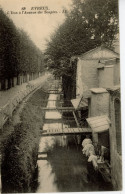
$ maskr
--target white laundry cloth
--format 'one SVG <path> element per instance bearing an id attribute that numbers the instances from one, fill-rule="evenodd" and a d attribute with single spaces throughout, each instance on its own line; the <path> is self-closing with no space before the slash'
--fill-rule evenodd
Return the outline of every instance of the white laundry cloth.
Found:
<path id="1" fill-rule="evenodd" d="M 92 144 L 92 142 L 90 138 L 86 138 L 82 141 L 82 145 L 83 147 L 84 148 L 86 144 Z"/>
<path id="2" fill-rule="evenodd" d="M 92 154 L 91 154 L 88 159 L 88 162 L 92 162 L 94 169 L 97 170 L 98 168 L 97 160 L 97 156 Z"/>
<path id="3" fill-rule="evenodd" d="M 94 146 L 91 144 L 86 144 L 82 151 L 84 155 L 85 154 L 87 156 L 91 155 L 90 154 L 91 151 L 94 155 L 95 153 Z"/>

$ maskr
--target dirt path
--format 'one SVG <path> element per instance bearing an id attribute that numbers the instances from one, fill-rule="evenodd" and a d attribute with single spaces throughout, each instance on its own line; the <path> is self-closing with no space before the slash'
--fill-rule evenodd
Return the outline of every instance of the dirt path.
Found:
<path id="1" fill-rule="evenodd" d="M 28 84 L 33 85 L 39 83 L 43 84 L 42 83 L 48 78 L 46 77 L 52 76 L 48 73 L 44 73 L 46 74 L 34 80 L 27 82 L 29 83 L 24 83 L 21 85 L 17 85 L 14 87 L 8 90 L 2 91 L 0 91 L 0 107 L 2 107 L 15 96 L 21 91 L 25 90 L 26 89 Z"/>

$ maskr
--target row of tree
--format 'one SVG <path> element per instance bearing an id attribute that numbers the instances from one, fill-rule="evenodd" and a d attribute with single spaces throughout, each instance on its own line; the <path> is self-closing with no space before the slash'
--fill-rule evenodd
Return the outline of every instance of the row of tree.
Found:
<path id="1" fill-rule="evenodd" d="M 12 86 L 11 85 L 10 80 L 14 77 L 18 77 L 18 75 L 25 75 L 28 73 L 36 73 L 42 71 L 43 71 L 43 55 L 41 52 L 35 45 L 29 37 L 24 31 L 19 29 L 15 26 L 13 22 L 3 11 L 4 10 L 0 10 L 0 82 L 3 83 L 2 86 L 4 90 L 4 81 L 8 79 L 8 88 Z"/>
<path id="2" fill-rule="evenodd" d="M 46 51 L 46 56 L 45 60 L 48 67 L 53 70 L 54 73 L 63 77 L 65 88 L 72 84 L 65 84 L 65 82 L 70 83 L 72 78 L 74 78 L 74 67 L 70 65 L 70 58 L 75 55 L 79 55 L 88 51 L 100 45 L 104 44 L 108 47 L 111 47 L 115 36 L 118 32 L 118 1 L 116 0 L 73 0 L 72 9 L 66 13 L 66 18 L 63 24 L 59 26 L 59 27 L 51 37 L 50 41 L 48 41 L 48 45 Z"/>

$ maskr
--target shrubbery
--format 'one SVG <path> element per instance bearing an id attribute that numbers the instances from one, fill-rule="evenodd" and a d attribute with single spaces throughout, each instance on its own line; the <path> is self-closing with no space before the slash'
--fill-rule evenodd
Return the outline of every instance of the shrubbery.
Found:
<path id="1" fill-rule="evenodd" d="M 34 172 L 35 174 L 35 169 L 37 158 L 38 147 L 37 138 L 34 136 L 37 136 L 32 130 L 28 124 L 18 124 L 15 128 L 15 130 L 7 141 L 4 152 L 4 162 L 2 162 L 2 174 L 3 188 L 2 188 L 4 192 L 26 192 L 31 191 L 31 184 L 33 177 Z"/>

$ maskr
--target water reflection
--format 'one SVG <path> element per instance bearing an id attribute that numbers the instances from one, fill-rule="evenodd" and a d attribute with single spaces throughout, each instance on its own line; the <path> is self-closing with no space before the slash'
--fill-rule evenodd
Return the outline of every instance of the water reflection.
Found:
<path id="1" fill-rule="evenodd" d="M 52 168 L 48 161 L 46 160 L 39 160 L 38 162 L 38 166 L 40 166 L 39 171 L 39 183 L 40 183 L 38 188 L 37 193 L 46 192 L 58 192 L 58 189 L 55 183 L 56 180 L 55 173 L 52 172 Z"/>
<path id="2" fill-rule="evenodd" d="M 112 188 L 110 184 L 109 185 L 103 181 L 101 177 L 100 176 L 98 181 L 94 180 L 95 181 L 88 179 L 87 162 L 86 156 L 85 158 L 82 153 L 82 149 L 77 149 L 79 148 L 77 144 L 76 137 L 75 135 L 70 136 L 66 136 L 62 135 L 64 136 L 58 136 L 42 137 L 40 142 L 38 156 L 38 162 L 39 178 L 38 176 L 39 185 L 36 192 L 38 193 L 49 192 L 67 192 L 90 191 L 105 191 L 112 190 Z M 51 111 L 46 111 L 45 115 L 45 119 L 48 120 L 53 120 L 53 122 L 48 123 L 46 122 L 43 127 L 43 130 L 47 130 L 48 131 L 53 129 L 57 130 L 61 130 L 64 126 L 64 128 L 69 126 L 68 125 L 55 121 L 58 119 L 60 120 L 62 117 L 61 113 L 56 110 L 53 111 L 49 110 Z M 47 107 L 53 108 L 56 107 L 55 99 L 56 101 L 58 96 L 58 95 L 54 94 L 50 94 L 49 99 L 49 100 L 53 100 L 55 101 L 48 101 Z"/>
<path id="3" fill-rule="evenodd" d="M 104 182 L 100 176 L 98 182 L 97 180 L 93 181 L 88 179 L 87 162 L 86 157 L 83 156 L 81 149 L 79 151 L 77 148 L 74 137 L 72 136 L 67 136 L 66 138 L 68 142 L 69 146 L 67 148 L 67 144 L 64 143 L 64 137 L 59 137 L 55 136 L 57 137 L 45 137 L 41 138 L 38 161 L 39 176 L 38 181 L 39 181 L 39 185 L 36 192 L 38 193 L 47 192 L 64 192 L 95 191 L 108 191 L 112 190 L 112 186 L 109 184 Z"/>
<path id="4" fill-rule="evenodd" d="M 44 192 L 57 192 L 59 191 L 55 183 L 56 181 L 56 177 L 54 172 L 53 174 L 53 170 L 52 167 L 50 163 L 47 159 L 48 155 L 49 152 L 52 151 L 57 142 L 55 138 L 53 137 L 44 137 L 43 139 L 42 137 L 40 142 L 39 149 L 38 162 L 39 175 L 38 182 L 39 180 L 39 185 L 37 191 L 37 193 Z"/>

